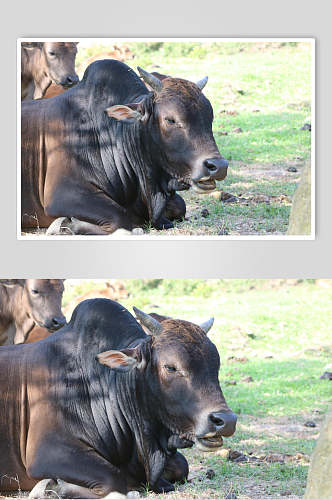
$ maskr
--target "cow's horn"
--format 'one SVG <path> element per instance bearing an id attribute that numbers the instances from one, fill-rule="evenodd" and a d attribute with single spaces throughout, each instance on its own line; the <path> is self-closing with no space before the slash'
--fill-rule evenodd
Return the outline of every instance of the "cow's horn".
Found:
<path id="1" fill-rule="evenodd" d="M 205 76 L 203 79 L 199 80 L 196 84 L 200 89 L 201 91 L 204 88 L 208 81 L 208 76 Z"/>
<path id="2" fill-rule="evenodd" d="M 162 82 L 155 76 L 138 66 L 137 68 L 140 75 L 145 82 L 145 83 L 149 84 L 151 88 L 155 90 L 156 92 L 160 92 L 162 88 Z"/>
<path id="3" fill-rule="evenodd" d="M 141 323 L 143 325 L 150 331 L 152 335 L 157 336 L 161 334 L 163 329 L 161 323 L 148 314 L 147 314 L 135 307 L 133 307 L 136 317 Z"/>
<path id="4" fill-rule="evenodd" d="M 211 328 L 214 322 L 214 318 L 212 316 L 210 319 L 200 325 L 200 326 L 205 333 L 207 334 L 208 332 Z"/>

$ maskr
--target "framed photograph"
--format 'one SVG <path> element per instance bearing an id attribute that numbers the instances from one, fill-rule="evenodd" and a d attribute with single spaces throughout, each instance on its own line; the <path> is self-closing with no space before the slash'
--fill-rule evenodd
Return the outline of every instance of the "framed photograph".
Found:
<path id="1" fill-rule="evenodd" d="M 43 39 L 23 38 L 18 40 L 18 190 L 17 235 L 19 239 L 161 239 L 315 239 L 315 40 L 311 38 L 119 38 Z"/>
<path id="2" fill-rule="evenodd" d="M 332 463 L 331 414 L 328 407 L 332 403 L 331 326 L 332 280 L 278 279 L 215 279 L 211 280 L 153 279 L 135 280 L 31 279 L 0 279 L 0 388 L 0 436 L 0 493 L 7 498 L 96 498 L 166 500 L 172 491 L 171 499 L 213 499 L 228 498 L 301 500 L 306 490 L 306 498 L 331 498 L 332 478 L 324 473 Z M 29 314 L 29 320 L 24 320 L 22 313 Z"/>

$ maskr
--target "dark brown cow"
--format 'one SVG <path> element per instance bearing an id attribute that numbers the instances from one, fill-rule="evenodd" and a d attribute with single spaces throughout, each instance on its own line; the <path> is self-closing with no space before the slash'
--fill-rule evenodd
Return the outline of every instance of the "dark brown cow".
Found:
<path id="1" fill-rule="evenodd" d="M 223 180 L 227 174 L 228 163 L 220 154 L 212 132 L 213 111 L 210 103 L 201 91 L 208 79 L 201 79 L 197 84 L 177 78 L 166 78 L 162 81 L 140 68 L 139 72 L 154 90 L 150 92 L 131 68 L 115 59 L 93 62 L 87 69 L 81 82 L 57 98 L 22 103 L 22 205 L 22 228 L 47 227 L 59 217 L 70 234 L 86 234 L 107 235 L 119 229 L 130 230 L 150 224 L 157 229 L 173 228 L 172 220 L 179 219 L 185 215 L 185 204 L 176 191 L 192 188 L 203 194 L 216 189 L 216 180 Z M 57 227 L 50 235 L 62 231 Z"/>
<path id="2" fill-rule="evenodd" d="M 28 345 L 0 348 L 0 394 L 7 394 L 0 401 L 0 474 L 2 491 L 25 490 L 33 488 L 39 480 L 48 480 L 48 486 L 62 498 L 100 498 L 113 491 L 125 493 L 129 490 L 149 486 L 154 492 L 165 492 L 174 490 L 173 482 L 188 477 L 188 462 L 177 449 L 196 445 L 205 451 L 215 451 L 223 445 L 223 438 L 234 434 L 237 419 L 228 407 L 220 387 L 218 378 L 220 361 L 216 346 L 208 339 L 206 323 L 201 327 L 186 321 L 167 319 L 161 323 L 134 307 L 136 315 L 152 334 L 148 336 L 131 314 L 121 305 L 107 299 L 94 299 L 81 302 L 75 310 L 69 323 L 58 332 L 43 341 Z M 44 493 L 41 488 L 31 494 L 33 498 Z"/>
<path id="3" fill-rule="evenodd" d="M 21 47 L 21 100 L 28 100 L 42 98 L 52 83 L 60 85 L 64 88 L 68 88 L 76 84 L 79 80 L 75 70 L 75 59 L 77 51 L 77 43 L 67 42 L 22 42 Z"/>
<path id="4" fill-rule="evenodd" d="M 19 279 L 0 279 L 0 345 L 7 345 L 24 343 L 36 324 L 37 325 L 48 332 L 53 332 L 62 327 L 67 322 L 61 311 L 61 305 L 63 290 L 64 292 L 63 280 L 35 279 L 17 280 Z"/>

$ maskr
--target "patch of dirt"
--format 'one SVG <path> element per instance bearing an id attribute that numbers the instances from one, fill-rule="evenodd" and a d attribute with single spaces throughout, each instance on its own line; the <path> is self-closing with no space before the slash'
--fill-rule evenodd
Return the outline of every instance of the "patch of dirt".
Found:
<path id="1" fill-rule="evenodd" d="M 277 178 L 285 182 L 290 181 L 294 182 L 299 180 L 300 178 L 303 166 L 303 161 L 302 159 L 297 162 L 285 162 L 281 164 L 271 163 L 257 163 L 245 164 L 242 162 L 232 162 L 240 166 L 239 167 L 236 174 L 242 175 L 248 178 L 256 178 L 254 179 L 260 178 L 265 181 L 271 181 L 275 182 Z M 297 171 L 296 173 L 288 171 L 289 166 L 296 167 Z"/>
<path id="2" fill-rule="evenodd" d="M 315 412 L 314 416 L 309 414 L 307 415 L 303 415 L 303 420 L 299 421 L 299 418 L 289 417 L 285 416 L 279 417 L 270 417 L 260 418 L 248 415 L 246 415 L 246 421 L 241 424 L 242 429 L 248 431 L 266 436 L 267 437 L 279 437 L 299 439 L 317 439 L 319 434 L 319 424 L 324 420 L 324 415 Z M 317 426 L 314 430 L 304 426 L 305 422 L 312 419 L 316 422 Z"/>

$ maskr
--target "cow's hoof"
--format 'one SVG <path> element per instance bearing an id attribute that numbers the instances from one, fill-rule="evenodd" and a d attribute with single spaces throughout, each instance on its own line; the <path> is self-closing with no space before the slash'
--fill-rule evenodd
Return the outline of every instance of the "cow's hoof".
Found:
<path id="1" fill-rule="evenodd" d="M 102 499 L 113 500 L 125 500 L 127 497 L 119 492 L 114 491 L 112 492 L 111 492 Z"/>
<path id="2" fill-rule="evenodd" d="M 131 232 L 132 235 L 144 235 L 144 231 L 143 228 L 139 227 L 135 227 L 137 228 L 133 228 Z"/>
<path id="3" fill-rule="evenodd" d="M 153 489 L 154 492 L 157 493 L 166 493 L 175 491 L 175 489 L 173 485 L 168 481 L 162 477 L 163 478 L 160 478 L 158 482 Z"/>
<path id="4" fill-rule="evenodd" d="M 52 479 L 43 479 L 37 483 L 31 491 L 29 495 L 30 500 L 31 499 L 38 499 L 49 498 L 51 492 L 55 492 L 55 497 L 59 498 L 56 492 L 57 486 L 57 482 Z"/>
<path id="5" fill-rule="evenodd" d="M 71 219 L 67 217 L 60 217 L 56 219 L 52 222 L 52 223 L 48 228 L 46 232 L 47 236 L 51 235 L 55 235 L 68 234 L 69 227 L 71 223 Z M 71 233 L 72 235 L 72 231 L 69 231 Z"/>

